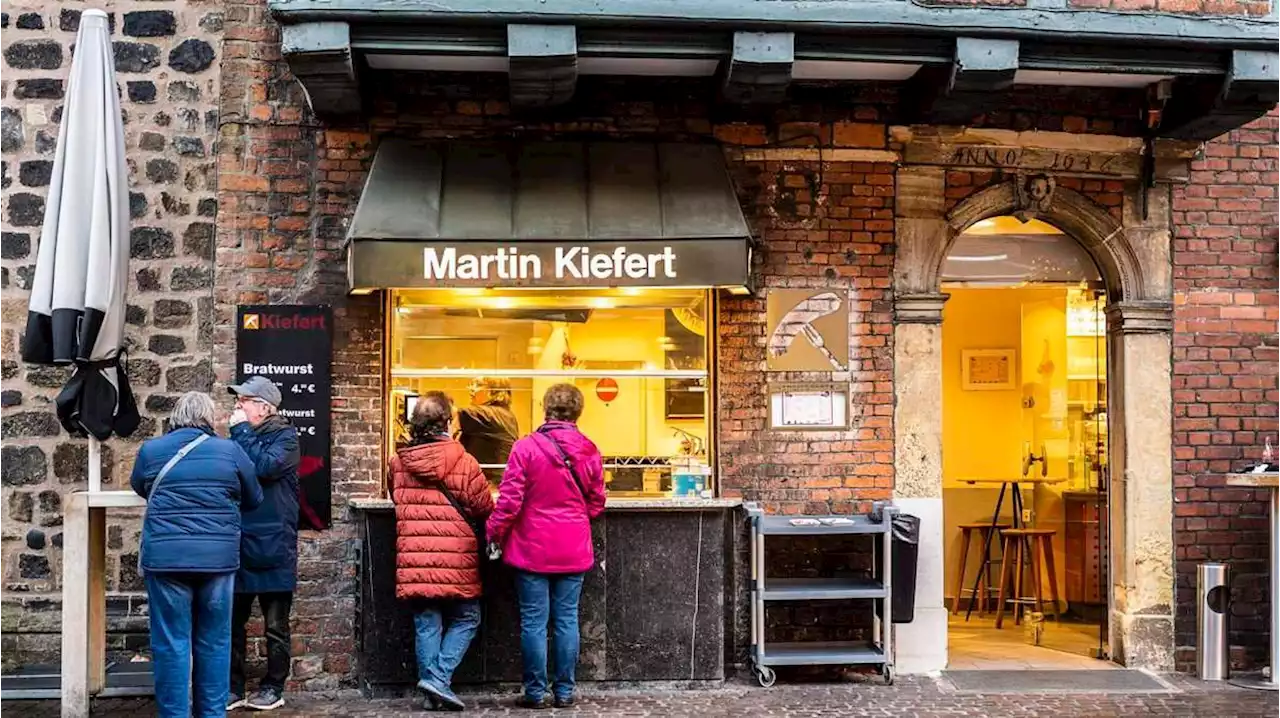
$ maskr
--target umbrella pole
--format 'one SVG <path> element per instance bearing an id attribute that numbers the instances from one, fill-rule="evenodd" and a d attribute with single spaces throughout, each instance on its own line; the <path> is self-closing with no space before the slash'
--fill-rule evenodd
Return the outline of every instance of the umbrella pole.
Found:
<path id="1" fill-rule="evenodd" d="M 101 466 L 101 442 L 94 437 L 89 436 L 88 461 L 88 486 L 89 492 L 93 493 L 100 492 L 102 487 Z"/>

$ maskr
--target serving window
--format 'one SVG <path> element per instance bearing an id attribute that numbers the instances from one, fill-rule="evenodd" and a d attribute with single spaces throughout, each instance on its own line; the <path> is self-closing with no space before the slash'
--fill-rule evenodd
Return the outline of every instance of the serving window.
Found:
<path id="1" fill-rule="evenodd" d="M 579 427 L 600 449 L 604 457 L 606 486 L 611 496 L 649 497 L 679 495 L 710 495 L 712 382 L 709 370 L 711 295 L 707 290 L 622 288 L 586 290 L 473 289 L 391 291 L 389 297 L 391 399 L 388 403 L 391 450 L 409 441 L 407 418 L 417 397 L 434 389 L 449 394 L 458 410 L 487 403 L 503 404 L 506 393 L 519 437 L 543 423 L 542 395 L 553 383 L 571 382 L 583 392 L 585 403 Z M 476 456 L 495 485 L 504 467 L 499 456 Z M 466 429 L 455 415 L 454 430 L 467 444 Z"/>

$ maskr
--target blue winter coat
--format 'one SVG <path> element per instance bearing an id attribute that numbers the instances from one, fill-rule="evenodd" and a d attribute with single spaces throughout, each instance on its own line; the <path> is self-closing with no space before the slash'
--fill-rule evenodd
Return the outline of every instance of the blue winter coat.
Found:
<path id="1" fill-rule="evenodd" d="M 259 508 L 244 514 L 240 569 L 237 574 L 235 591 L 241 593 L 293 592 L 297 581 L 297 546 L 299 511 L 299 472 L 300 452 L 296 429 L 284 417 L 272 416 L 255 428 L 244 422 L 231 428 L 231 439 L 239 445 L 252 461 L 263 489 L 264 499 Z"/>
<path id="2" fill-rule="evenodd" d="M 182 428 L 143 443 L 138 452 L 130 479 L 131 489 L 144 498 L 150 497 L 142 534 L 142 570 L 154 572 L 224 573 L 236 571 L 240 565 L 242 511 L 256 508 L 263 501 L 263 492 L 253 465 L 243 450 L 233 442 L 212 435 L 191 451 L 174 465 L 156 488 L 155 481 L 162 468 L 179 450 L 201 434 L 201 428 Z"/>

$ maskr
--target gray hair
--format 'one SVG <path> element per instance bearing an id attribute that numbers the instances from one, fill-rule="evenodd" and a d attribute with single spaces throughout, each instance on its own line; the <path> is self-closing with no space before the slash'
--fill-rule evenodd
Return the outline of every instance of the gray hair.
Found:
<path id="1" fill-rule="evenodd" d="M 452 401 L 448 395 L 439 391 L 429 391 L 422 395 L 416 403 L 410 422 L 411 426 L 411 432 L 416 440 L 422 440 L 432 434 L 443 434 L 448 432 L 452 417 Z"/>
<path id="2" fill-rule="evenodd" d="M 582 393 L 576 386 L 566 383 L 559 383 L 550 387 L 544 395 L 543 401 L 544 413 L 546 420 L 576 422 L 583 412 L 584 406 L 584 397 Z"/>
<path id="3" fill-rule="evenodd" d="M 191 391 L 184 394 L 178 399 L 171 413 L 169 421 L 171 429 L 176 429 L 193 427 L 198 428 L 212 427 L 216 408 L 214 400 L 207 394 L 195 391 Z"/>

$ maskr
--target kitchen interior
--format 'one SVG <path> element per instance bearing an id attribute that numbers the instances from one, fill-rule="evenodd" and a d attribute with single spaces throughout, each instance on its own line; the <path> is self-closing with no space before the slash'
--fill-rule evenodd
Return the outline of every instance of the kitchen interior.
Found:
<path id="1" fill-rule="evenodd" d="M 1095 264 L 1076 242 L 1047 223 L 1002 216 L 979 223 L 958 238 L 945 263 L 943 291 L 950 295 L 943 315 L 943 391 L 944 557 L 947 605 L 952 609 L 949 652 L 953 669 L 1106 668 L 1105 622 L 1107 615 L 1107 382 L 1105 296 Z"/>
<path id="2" fill-rule="evenodd" d="M 546 389 L 558 382 L 574 383 L 583 393 L 586 404 L 578 426 L 600 449 L 604 458 L 606 487 L 610 498 L 712 497 L 713 482 L 709 441 L 710 382 L 708 331 L 711 298 L 708 290 L 614 288 L 589 290 L 493 289 L 408 290 L 392 292 L 390 313 L 392 397 L 389 420 L 396 446 L 407 440 L 407 414 L 417 396 L 432 389 L 447 392 L 460 409 L 468 405 L 475 390 L 487 379 L 505 379 L 511 386 L 511 407 L 523 436 L 542 424 L 541 398 Z"/>

